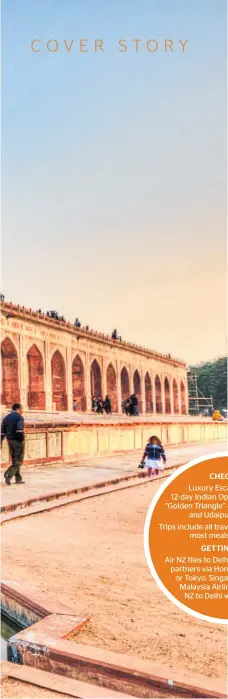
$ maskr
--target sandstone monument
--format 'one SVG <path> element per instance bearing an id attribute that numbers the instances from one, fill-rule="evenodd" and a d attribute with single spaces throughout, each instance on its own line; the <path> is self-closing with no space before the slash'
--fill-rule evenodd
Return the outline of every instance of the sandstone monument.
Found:
<path id="1" fill-rule="evenodd" d="M 52 319 L 48 315 L 2 301 L 1 306 L 1 332 L 2 378 L 1 401 L 3 407 L 10 407 L 14 401 L 21 401 L 25 410 L 42 411 L 71 411 L 75 399 L 78 411 L 91 412 L 91 398 L 109 395 L 114 413 L 121 413 L 122 402 L 133 392 L 138 396 L 140 414 L 188 414 L 187 366 L 184 362 L 166 355 L 81 327 L 76 327 L 67 321 Z"/>

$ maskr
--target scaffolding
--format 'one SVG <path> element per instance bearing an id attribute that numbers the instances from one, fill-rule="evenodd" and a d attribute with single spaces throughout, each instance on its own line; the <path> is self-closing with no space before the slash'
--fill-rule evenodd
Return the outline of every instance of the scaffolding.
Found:
<path id="1" fill-rule="evenodd" d="M 190 414 L 198 415 L 206 410 L 211 416 L 213 413 L 213 396 L 206 397 L 199 388 L 197 381 L 197 373 L 189 369 L 188 374 L 188 381 L 189 403 L 189 410 Z"/>

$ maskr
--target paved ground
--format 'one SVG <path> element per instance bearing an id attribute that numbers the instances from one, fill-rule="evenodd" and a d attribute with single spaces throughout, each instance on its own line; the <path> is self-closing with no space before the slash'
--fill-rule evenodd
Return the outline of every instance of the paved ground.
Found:
<path id="1" fill-rule="evenodd" d="M 17 679 L 7 678 L 2 682 L 1 693 L 1 698 L 16 699 L 31 699 L 31 697 L 34 699 L 72 699 L 69 695 L 61 694 L 46 689 L 42 687 L 38 687 L 29 683 L 16 680 Z"/>
<path id="2" fill-rule="evenodd" d="M 161 482 L 148 481 L 141 486 L 103 495 L 52 511 L 7 523 L 2 530 L 2 570 L 3 578 L 20 582 L 31 589 L 40 591 L 71 607 L 74 614 L 89 617 L 89 621 L 74 639 L 80 643 L 149 660 L 152 668 L 154 664 L 223 680 L 226 676 L 227 662 L 226 655 L 227 629 L 221 626 L 200 621 L 183 612 L 164 595 L 153 580 L 146 562 L 143 544 L 143 532 L 147 510 Z"/>
<path id="3" fill-rule="evenodd" d="M 129 473 L 136 473 L 141 456 L 141 452 L 131 452 L 126 454 L 106 456 L 99 456 L 82 460 L 76 465 L 44 467 L 24 467 L 22 472 L 26 482 L 25 485 L 17 485 L 12 483 L 10 487 L 6 486 L 2 475 L 1 505 L 11 504 L 25 501 L 30 498 L 37 497 L 51 493 L 57 493 L 79 487 L 108 480 Z M 183 464 L 193 459 L 204 455 L 213 452 L 226 450 L 226 444 L 219 442 L 173 448 L 167 449 L 167 465 L 171 466 Z"/>

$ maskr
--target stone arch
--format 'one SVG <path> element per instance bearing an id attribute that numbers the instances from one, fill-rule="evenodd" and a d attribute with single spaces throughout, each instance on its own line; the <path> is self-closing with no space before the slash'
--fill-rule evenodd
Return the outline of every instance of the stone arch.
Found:
<path id="1" fill-rule="evenodd" d="M 174 379 L 173 382 L 173 405 L 174 413 L 179 413 L 179 402 L 178 391 L 178 387 L 176 379 Z"/>
<path id="2" fill-rule="evenodd" d="M 186 414 L 187 413 L 186 404 L 186 391 L 184 382 L 181 380 L 180 388 L 181 396 L 181 412 L 182 414 Z"/>
<path id="3" fill-rule="evenodd" d="M 44 379 L 44 367 L 43 358 L 41 353 L 34 343 L 30 348 L 27 354 L 28 370 L 28 407 L 31 409 L 45 410 L 45 402 Z"/>
<path id="4" fill-rule="evenodd" d="M 2 393 L 1 400 L 2 404 L 7 407 L 11 407 L 14 402 L 20 402 L 19 375 L 18 358 L 17 351 L 12 341 L 8 337 L 3 340 L 1 344 L 2 370 Z"/>
<path id="5" fill-rule="evenodd" d="M 147 372 L 145 376 L 145 397 L 146 409 L 146 413 L 149 413 L 153 412 L 153 408 L 152 389 L 152 385 L 150 376 L 148 372 Z"/>
<path id="6" fill-rule="evenodd" d="M 136 395 L 138 399 L 138 403 L 139 411 L 141 411 L 141 380 L 140 375 L 137 369 L 136 369 L 133 376 L 133 382 L 134 392 Z"/>
<path id="7" fill-rule="evenodd" d="M 58 349 L 53 354 L 51 362 L 52 382 L 52 399 L 55 406 L 56 410 L 67 410 L 67 405 L 66 382 L 66 374 L 65 363 L 62 355 Z"/>
<path id="8" fill-rule="evenodd" d="M 122 401 L 124 401 L 129 397 L 130 393 L 130 386 L 129 375 L 127 370 L 125 366 L 124 366 L 121 371 L 121 393 Z"/>
<path id="9" fill-rule="evenodd" d="M 91 365 L 91 397 L 95 396 L 97 398 L 102 398 L 102 388 L 101 371 L 100 366 L 97 360 L 95 359 L 94 359 Z"/>
<path id="10" fill-rule="evenodd" d="M 73 361 L 72 366 L 72 391 L 73 401 L 76 400 L 76 411 L 86 411 L 86 407 L 85 384 L 85 375 L 84 366 L 82 361 L 79 355 L 76 355 Z"/>
<path id="11" fill-rule="evenodd" d="M 168 380 L 167 377 L 166 377 L 164 381 L 164 388 L 165 406 L 165 413 L 171 414 L 171 408 L 170 389 L 170 385 Z"/>
<path id="12" fill-rule="evenodd" d="M 112 364 L 110 363 L 107 369 L 107 395 L 109 396 L 111 403 L 111 408 L 112 412 L 117 412 L 118 408 L 117 405 L 117 388 L 116 373 L 114 368 Z"/>
<path id="13" fill-rule="evenodd" d="M 155 401 L 156 413 L 162 413 L 162 401 L 161 386 L 161 382 L 159 376 L 157 375 L 155 379 Z"/>

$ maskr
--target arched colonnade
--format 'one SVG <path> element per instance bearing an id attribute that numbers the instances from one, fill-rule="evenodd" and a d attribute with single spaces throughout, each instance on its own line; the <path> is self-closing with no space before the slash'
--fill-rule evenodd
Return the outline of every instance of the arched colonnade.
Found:
<path id="1" fill-rule="evenodd" d="M 56 349 L 51 356 L 49 376 L 50 375 L 51 408 L 61 411 L 71 410 L 75 400 L 79 411 L 91 411 L 91 396 L 104 397 L 107 393 L 111 399 L 112 411 L 116 413 L 121 411 L 121 404 L 133 392 L 137 395 L 139 406 L 139 413 L 182 414 L 187 414 L 187 397 L 186 384 L 183 379 L 143 371 L 137 368 L 131 369 L 127 366 L 121 366 L 118 373 L 113 363 L 109 362 L 103 369 L 101 358 L 95 357 L 90 361 L 90 365 L 86 368 L 80 353 L 76 353 L 70 367 L 66 365 L 64 357 L 60 350 Z M 46 372 L 45 363 L 45 358 L 34 342 L 26 353 L 27 375 L 27 394 L 24 398 L 27 408 L 33 410 L 43 410 L 48 409 L 46 396 L 47 392 L 45 376 Z M 1 344 L 2 370 L 2 390 L 1 401 L 4 406 L 11 407 L 12 403 L 21 400 L 20 389 L 20 370 L 18 354 L 15 343 L 7 336 Z"/>

